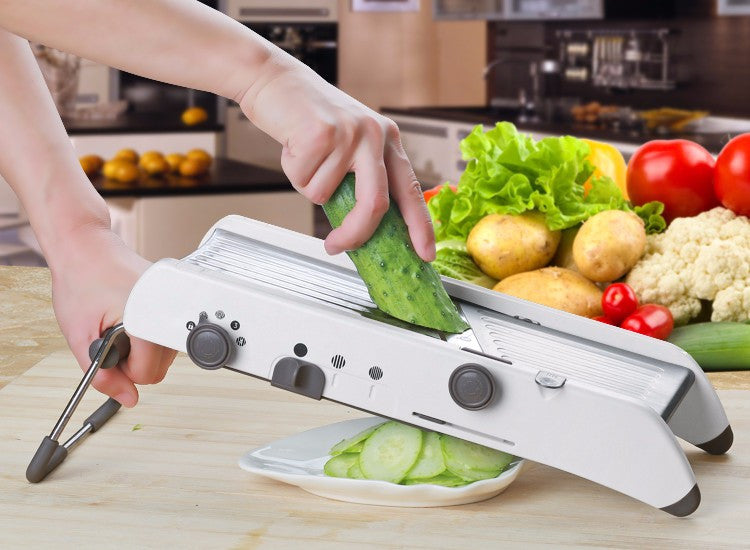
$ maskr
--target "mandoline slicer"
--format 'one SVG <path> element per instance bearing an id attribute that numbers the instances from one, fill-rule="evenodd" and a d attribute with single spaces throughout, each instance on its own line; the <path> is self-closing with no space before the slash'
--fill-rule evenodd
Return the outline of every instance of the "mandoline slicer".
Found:
<path id="1" fill-rule="evenodd" d="M 206 235 L 197 250 L 182 260 L 164 259 L 150 267 L 133 288 L 124 313 L 124 326 L 128 334 L 187 353 L 198 366 L 210 370 L 224 368 L 269 381 L 274 386 L 319 400 L 324 398 L 368 412 L 462 438 L 573 473 L 680 517 L 692 513 L 700 504 L 700 491 L 678 437 L 712 454 L 726 453 L 734 437 L 721 403 L 703 372 L 687 353 L 668 343 L 444 277 L 445 287 L 471 328 L 461 335 L 449 335 L 400 322 L 377 309 L 347 256 L 328 257 L 321 240 L 235 215 L 220 220 Z M 57 464 L 36 466 L 47 475 Z"/>

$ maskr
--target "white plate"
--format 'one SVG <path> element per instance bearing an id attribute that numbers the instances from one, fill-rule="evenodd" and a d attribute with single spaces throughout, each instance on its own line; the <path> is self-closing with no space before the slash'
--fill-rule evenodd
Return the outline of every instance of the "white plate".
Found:
<path id="1" fill-rule="evenodd" d="M 313 494 L 332 499 L 363 504 L 408 507 L 432 507 L 464 504 L 481 501 L 498 495 L 516 479 L 523 465 L 523 460 L 516 461 L 497 478 L 479 481 L 462 487 L 453 488 L 426 484 L 406 486 L 376 480 L 356 480 L 328 477 L 323 472 L 323 466 L 330 457 L 328 451 L 335 443 L 352 436 L 369 427 L 383 422 L 383 418 L 369 417 L 340 422 L 306 431 L 253 450 L 242 456 L 239 462 L 240 467 L 252 473 L 297 486 Z"/>

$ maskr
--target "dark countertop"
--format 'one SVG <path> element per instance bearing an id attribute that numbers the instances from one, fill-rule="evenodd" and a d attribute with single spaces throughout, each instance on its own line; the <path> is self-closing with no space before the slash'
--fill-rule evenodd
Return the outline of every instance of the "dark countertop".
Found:
<path id="1" fill-rule="evenodd" d="M 142 176 L 137 182 L 126 184 L 107 179 L 100 175 L 91 178 L 93 185 L 103 197 L 153 197 L 240 193 L 281 192 L 294 192 L 293 188 L 285 175 L 281 172 L 270 170 L 246 163 L 222 158 L 214 158 L 209 173 L 202 177 L 190 178 L 172 174 L 156 177 Z"/>
<path id="2" fill-rule="evenodd" d="M 187 126 L 182 123 L 179 112 L 171 112 L 157 115 L 147 115 L 136 113 L 126 113 L 114 120 L 63 120 L 65 127 L 69 135 L 106 134 L 161 133 L 188 132 L 220 132 L 224 130 L 224 126 L 216 121 L 210 119 L 204 123 L 193 126 Z"/>
<path id="3" fill-rule="evenodd" d="M 390 114 L 431 118 L 478 124 L 491 124 L 506 120 L 515 124 L 521 131 L 546 133 L 557 135 L 568 135 L 602 141 L 630 143 L 638 145 L 650 140 L 659 139 L 687 139 L 698 143 L 714 154 L 718 154 L 722 147 L 737 134 L 727 133 L 685 133 L 665 135 L 661 133 L 629 129 L 615 130 L 594 125 L 571 122 L 526 121 L 521 123 L 517 119 L 517 111 L 484 107 L 417 107 L 413 108 L 384 108 L 380 110 L 385 114 Z"/>

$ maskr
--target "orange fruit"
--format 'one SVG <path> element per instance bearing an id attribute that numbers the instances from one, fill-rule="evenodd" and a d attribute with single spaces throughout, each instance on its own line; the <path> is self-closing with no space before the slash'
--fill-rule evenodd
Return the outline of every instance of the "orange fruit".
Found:
<path id="1" fill-rule="evenodd" d="M 121 159 L 129 161 L 133 163 L 137 163 L 139 159 L 138 155 L 136 151 L 132 149 L 126 148 L 127 149 L 122 149 L 115 154 L 114 159 Z"/>
<path id="2" fill-rule="evenodd" d="M 122 183 L 131 183 L 135 181 L 139 178 L 140 173 L 137 166 L 133 163 L 129 162 L 122 162 L 116 169 L 114 179 Z"/>
<path id="3" fill-rule="evenodd" d="M 103 158 L 97 155 L 84 155 L 79 158 L 80 165 L 87 176 L 92 176 L 97 174 L 102 168 L 104 164 Z"/>
<path id="4" fill-rule="evenodd" d="M 179 172 L 179 167 L 182 162 L 186 159 L 185 155 L 178 153 L 171 153 L 166 156 L 166 160 L 170 167 L 171 172 L 175 173 Z"/>
<path id="5" fill-rule="evenodd" d="M 161 152 L 155 151 L 147 151 L 141 155 L 138 164 L 139 167 L 144 168 L 144 165 L 149 161 L 153 159 L 165 159 Z"/>
<path id="6" fill-rule="evenodd" d="M 192 126 L 200 124 L 204 122 L 208 119 L 208 114 L 203 108 L 199 107 L 192 107 L 185 110 L 181 115 L 181 119 L 184 124 L 188 126 Z"/>
<path id="7" fill-rule="evenodd" d="M 208 165 L 204 162 L 199 160 L 187 158 L 179 164 L 179 172 L 182 176 L 191 177 L 197 177 L 205 174 L 208 170 Z"/>
<path id="8" fill-rule="evenodd" d="M 204 150 L 200 149 L 192 149 L 186 153 L 186 158 L 192 160 L 196 160 L 205 163 L 207 169 L 211 165 L 212 157 L 209 153 Z"/>
<path id="9" fill-rule="evenodd" d="M 148 175 L 159 175 L 164 174 L 170 171 L 170 165 L 162 156 L 153 156 L 145 158 L 141 157 L 140 166 Z"/>
<path id="10" fill-rule="evenodd" d="M 117 171 L 120 165 L 128 162 L 121 159 L 112 159 L 105 162 L 102 168 L 102 172 L 105 177 L 109 179 L 115 179 Z"/>

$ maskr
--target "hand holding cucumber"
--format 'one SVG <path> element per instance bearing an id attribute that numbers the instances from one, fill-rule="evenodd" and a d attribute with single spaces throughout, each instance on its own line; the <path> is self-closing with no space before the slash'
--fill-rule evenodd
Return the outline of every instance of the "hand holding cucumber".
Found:
<path id="1" fill-rule="evenodd" d="M 325 242 L 326 250 L 331 254 L 357 249 L 372 236 L 389 206 L 390 198 L 397 203 L 409 230 L 409 236 L 417 254 L 427 262 L 435 258 L 435 245 L 432 225 L 420 187 L 400 140 L 398 129 L 394 122 L 370 109 L 326 82 L 311 70 L 286 56 L 278 55 L 273 59 L 274 69 L 267 71 L 239 103 L 243 111 L 255 125 L 284 145 L 280 164 L 295 189 L 316 204 L 322 205 L 328 201 L 348 172 L 354 172 L 357 178 L 356 205 L 339 226 L 329 234 Z"/>

